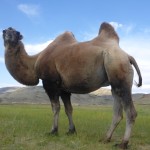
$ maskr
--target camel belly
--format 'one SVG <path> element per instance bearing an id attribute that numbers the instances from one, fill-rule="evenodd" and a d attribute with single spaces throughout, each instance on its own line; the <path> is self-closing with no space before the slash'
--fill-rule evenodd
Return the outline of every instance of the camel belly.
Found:
<path id="1" fill-rule="evenodd" d="M 62 81 L 62 86 L 63 90 L 67 91 L 71 93 L 75 93 L 82 94 L 88 93 L 96 90 L 101 87 L 107 86 L 109 85 L 107 77 L 104 72 L 100 72 L 99 74 L 91 74 L 91 76 L 85 75 L 85 74 L 82 76 L 77 74 L 74 76 L 69 77 L 63 80 Z"/>
<path id="2" fill-rule="evenodd" d="M 85 86 L 84 84 L 76 85 L 68 87 L 64 87 L 63 85 L 63 90 L 67 92 L 78 94 L 84 94 L 92 92 L 100 88 L 101 87 L 103 87 L 107 85 L 108 86 L 109 85 L 108 82 L 102 86 L 101 84 L 97 84 L 97 86 L 91 86 L 93 87 L 89 86 Z"/>

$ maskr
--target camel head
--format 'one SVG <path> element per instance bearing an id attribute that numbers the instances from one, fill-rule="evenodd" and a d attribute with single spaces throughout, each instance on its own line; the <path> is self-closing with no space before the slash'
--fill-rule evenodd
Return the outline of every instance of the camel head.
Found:
<path id="1" fill-rule="evenodd" d="M 19 41 L 22 40 L 23 36 L 20 34 L 21 33 L 17 31 L 11 27 L 10 27 L 7 29 L 3 30 L 3 35 L 4 43 L 5 47 L 6 45 L 15 46 L 16 46 Z"/>

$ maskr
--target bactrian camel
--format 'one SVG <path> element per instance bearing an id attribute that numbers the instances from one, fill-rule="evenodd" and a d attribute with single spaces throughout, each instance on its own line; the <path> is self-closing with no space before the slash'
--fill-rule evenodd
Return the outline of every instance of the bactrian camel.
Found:
<path id="1" fill-rule="evenodd" d="M 133 71 L 132 64 L 136 70 L 139 77 L 139 81 L 136 86 L 140 87 L 142 84 L 142 79 L 140 71 L 136 62 L 134 58 L 128 54 L 119 47 L 119 38 L 113 27 L 107 23 L 102 23 L 99 32 L 98 36 L 90 41 L 84 42 L 79 42 L 75 39 L 74 35 L 70 32 L 65 32 L 59 36 L 42 51 L 38 54 L 33 56 L 28 55 L 25 50 L 24 45 L 21 41 L 23 37 L 20 33 L 11 27 L 3 31 L 3 35 L 5 50 L 5 63 L 8 70 L 13 77 L 19 82 L 25 85 L 36 85 L 39 83 L 39 79 L 41 79 L 45 90 L 50 99 L 54 116 L 53 117 L 53 123 L 52 128 L 50 133 L 54 134 L 58 133 L 58 122 L 60 107 L 59 97 L 61 97 L 65 107 L 65 111 L 69 121 L 69 129 L 68 133 L 74 133 L 76 132 L 72 117 L 73 110 L 70 99 L 72 93 L 82 94 L 91 92 L 101 87 L 108 86 L 110 85 L 111 87 L 112 94 L 114 98 L 114 105 L 113 109 L 114 113 L 112 121 L 110 128 L 107 133 L 105 141 L 109 142 L 115 129 L 123 117 L 123 108 L 126 114 L 126 127 L 124 136 L 121 142 L 118 146 L 123 149 L 127 148 L 129 140 L 131 134 L 131 130 L 134 123 L 137 115 L 132 99 L 131 94 L 131 90 L 133 82 Z"/>

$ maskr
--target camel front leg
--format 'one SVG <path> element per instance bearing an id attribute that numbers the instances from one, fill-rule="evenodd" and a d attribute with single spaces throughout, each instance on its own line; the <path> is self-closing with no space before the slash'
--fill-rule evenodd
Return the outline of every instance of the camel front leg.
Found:
<path id="1" fill-rule="evenodd" d="M 50 133 L 53 134 L 57 134 L 58 132 L 58 123 L 60 108 L 59 96 L 59 92 L 56 84 L 54 83 L 49 82 L 46 80 L 43 81 L 43 86 L 47 94 L 50 99 L 53 113 L 53 123 L 52 128 Z"/>
<path id="2" fill-rule="evenodd" d="M 70 93 L 64 92 L 62 90 L 61 95 L 61 97 L 65 107 L 65 111 L 69 121 L 69 129 L 67 133 L 67 134 L 71 134 L 76 133 L 75 124 L 74 126 L 72 115 L 73 110 L 70 99 L 71 95 Z"/>

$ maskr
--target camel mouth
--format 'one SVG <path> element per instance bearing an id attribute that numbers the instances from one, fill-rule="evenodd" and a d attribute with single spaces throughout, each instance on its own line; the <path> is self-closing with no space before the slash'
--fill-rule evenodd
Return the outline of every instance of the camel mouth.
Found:
<path id="1" fill-rule="evenodd" d="M 21 39 L 22 41 L 23 36 L 21 35 L 19 31 L 17 31 L 14 29 L 10 27 L 7 29 L 3 30 L 3 35 L 4 43 L 7 44 L 5 43 L 10 44 L 15 44 L 18 43 Z"/>

